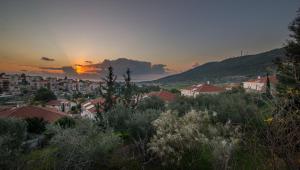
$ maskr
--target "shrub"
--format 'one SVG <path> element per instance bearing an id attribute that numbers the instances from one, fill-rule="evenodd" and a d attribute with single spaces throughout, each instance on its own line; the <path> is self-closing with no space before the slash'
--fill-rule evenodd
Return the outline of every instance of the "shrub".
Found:
<path id="1" fill-rule="evenodd" d="M 52 161 L 52 157 L 56 157 L 55 164 L 55 169 L 90 169 L 105 168 L 107 165 L 107 161 L 109 158 L 109 154 L 121 143 L 120 138 L 115 135 L 109 131 L 104 132 L 95 125 L 92 121 L 88 120 L 78 120 L 75 127 L 71 128 L 63 129 L 58 126 L 50 129 L 54 135 L 50 141 L 50 145 L 53 149 L 47 149 L 42 152 L 45 156 L 45 160 L 37 157 L 33 160 L 35 167 L 43 167 L 44 160 Z M 33 165 L 28 165 L 29 168 Z"/>
<path id="2" fill-rule="evenodd" d="M 107 119 L 109 126 L 113 128 L 116 131 L 126 131 L 127 127 L 126 122 L 129 118 L 129 116 L 133 114 L 133 110 L 124 106 L 123 104 L 119 103 L 113 108 L 109 111 L 105 113 L 104 114 L 104 119 Z"/>
<path id="3" fill-rule="evenodd" d="M 138 104 L 137 109 L 137 110 L 141 110 L 142 111 L 148 109 L 165 110 L 165 102 L 161 99 L 155 96 L 150 96 L 152 97 L 148 97 L 144 99 Z"/>
<path id="4" fill-rule="evenodd" d="M 193 99 L 186 97 L 182 96 L 178 96 L 180 97 L 177 97 L 174 101 L 170 103 L 168 108 L 173 111 L 179 112 L 177 113 L 181 116 L 185 114 L 191 110 L 193 106 L 192 99 L 193 101 Z"/>
<path id="5" fill-rule="evenodd" d="M 183 158 L 187 156 L 188 153 L 195 154 L 193 151 L 197 151 L 201 155 L 202 150 L 205 146 L 209 146 L 214 159 L 217 162 L 216 165 L 220 164 L 219 168 L 227 165 L 231 152 L 238 142 L 239 136 L 237 131 L 228 123 L 224 126 L 220 124 L 213 124 L 209 115 L 207 112 L 200 112 L 192 111 L 181 117 L 179 117 L 170 111 L 161 114 L 159 118 L 153 122 L 156 132 L 149 144 L 149 151 L 161 159 L 164 165 L 172 164 L 181 167 L 187 162 L 182 162 Z M 190 156 L 191 160 L 188 161 L 192 162 L 199 160 L 199 157 Z M 197 164 L 196 164 L 188 168 L 193 170 Z"/>
<path id="6" fill-rule="evenodd" d="M 20 155 L 21 147 L 22 142 L 25 140 L 26 136 L 26 122 L 22 120 L 12 118 L 8 118 L 2 119 L 1 117 L 0 122 L 0 167 L 4 169 L 11 169 L 16 166 L 16 162 L 19 155 Z"/>

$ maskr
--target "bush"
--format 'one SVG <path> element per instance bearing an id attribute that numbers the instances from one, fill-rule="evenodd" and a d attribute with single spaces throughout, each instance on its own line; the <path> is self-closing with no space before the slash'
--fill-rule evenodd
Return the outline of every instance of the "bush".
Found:
<path id="1" fill-rule="evenodd" d="M 218 113 L 217 118 L 217 120 L 225 124 L 229 119 L 232 123 L 237 123 L 244 124 L 247 120 L 248 119 L 256 115 L 259 111 L 258 103 L 260 100 L 259 101 L 259 96 L 244 93 L 240 93 L 238 92 L 236 93 L 224 93 L 217 95 L 200 95 L 195 98 L 193 104 L 193 108 L 197 110 L 207 110 L 211 112 L 216 112 Z"/>
<path id="2" fill-rule="evenodd" d="M 150 96 L 152 97 L 148 97 L 142 100 L 137 106 L 137 110 L 139 110 L 143 111 L 149 109 L 161 110 L 165 110 L 165 102 L 161 99 L 155 96 Z"/>
<path id="3" fill-rule="evenodd" d="M 104 119 L 105 117 L 108 121 L 109 126 L 113 128 L 115 131 L 119 131 L 123 132 L 127 130 L 127 127 L 126 122 L 129 118 L 129 116 L 133 114 L 133 110 L 124 106 L 123 104 L 119 103 L 113 108 L 109 111 L 105 113 L 103 113 L 104 115 Z"/>
<path id="4" fill-rule="evenodd" d="M 42 155 L 45 155 L 45 159 L 41 159 L 38 155 L 34 160 L 30 161 L 35 165 L 29 164 L 26 166 L 30 167 L 44 167 L 44 160 L 48 160 L 52 163 L 52 158 L 56 158 L 54 162 L 55 162 L 55 169 L 92 169 L 103 168 L 107 167 L 107 161 L 109 158 L 109 154 L 121 143 L 120 138 L 115 135 L 109 131 L 104 132 L 95 125 L 92 121 L 88 120 L 78 120 L 74 128 L 63 129 L 59 127 L 54 128 L 50 129 L 54 135 L 49 143 L 52 148 L 46 148 L 46 150 L 42 150 Z M 36 154 L 34 151 L 30 154 Z"/>
<path id="5" fill-rule="evenodd" d="M 170 103 L 168 107 L 170 110 L 178 112 L 179 115 L 181 116 L 185 114 L 191 110 L 193 106 L 193 99 L 191 98 L 186 97 L 182 96 L 178 96 L 180 97 L 177 97 L 174 101 Z"/>
<path id="6" fill-rule="evenodd" d="M 16 166 L 16 161 L 18 161 L 18 156 L 20 155 L 22 142 L 26 139 L 26 127 L 27 125 L 25 121 L 17 119 L 12 118 L 8 118 L 2 119 L 1 117 L 0 122 L 0 167 L 4 169 L 14 169 L 12 168 Z"/>
<path id="7" fill-rule="evenodd" d="M 213 124 L 209 115 L 207 112 L 200 112 L 192 111 L 181 117 L 175 116 L 177 115 L 169 111 L 161 114 L 159 118 L 153 122 L 156 132 L 149 144 L 149 151 L 155 154 L 159 158 L 160 158 L 164 165 L 176 165 L 179 167 L 191 166 L 187 169 L 197 169 L 198 165 L 196 164 L 189 164 L 188 162 L 200 161 L 201 156 L 193 156 L 199 154 L 201 155 L 204 153 L 209 155 L 212 154 L 215 162 L 216 168 L 226 169 L 228 158 L 239 140 L 239 133 L 228 123 L 224 126 L 220 124 Z M 207 150 L 201 150 L 207 146 L 209 146 L 211 152 L 207 154 Z M 185 157 L 190 157 L 189 161 L 183 161 Z M 197 154 L 194 152 L 198 150 Z"/>

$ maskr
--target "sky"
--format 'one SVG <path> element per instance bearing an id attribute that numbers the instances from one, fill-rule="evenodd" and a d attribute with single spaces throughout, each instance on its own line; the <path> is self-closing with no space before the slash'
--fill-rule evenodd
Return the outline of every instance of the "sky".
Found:
<path id="1" fill-rule="evenodd" d="M 296 11 L 300 5 L 300 1 L 296 0 L 0 0 L 0 71 L 21 71 L 63 73 L 65 67 L 73 67 L 77 73 L 85 72 L 87 67 L 80 66 L 99 64 L 106 59 L 113 60 L 120 58 L 127 58 L 133 60 L 146 61 L 156 65 L 163 64 L 167 72 L 180 72 L 197 65 L 212 61 L 221 60 L 230 57 L 239 56 L 242 49 L 244 53 L 253 54 L 282 47 L 288 37 L 288 25 L 296 15 Z"/>

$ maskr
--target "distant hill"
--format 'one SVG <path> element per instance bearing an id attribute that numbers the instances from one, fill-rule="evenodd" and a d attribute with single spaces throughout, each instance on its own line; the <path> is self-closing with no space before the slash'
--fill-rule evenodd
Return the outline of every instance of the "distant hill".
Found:
<path id="1" fill-rule="evenodd" d="M 249 55 L 238 57 L 231 58 L 218 62 L 210 62 L 181 73 L 169 76 L 154 81 L 152 82 L 165 84 L 172 83 L 186 83 L 201 82 L 210 81 L 216 83 L 227 82 L 231 81 L 235 82 L 241 81 L 250 77 L 253 77 L 258 75 L 262 75 L 266 74 L 267 70 L 276 68 L 273 62 L 276 58 L 284 56 L 284 50 L 285 49 L 281 48 L 253 55 Z"/>

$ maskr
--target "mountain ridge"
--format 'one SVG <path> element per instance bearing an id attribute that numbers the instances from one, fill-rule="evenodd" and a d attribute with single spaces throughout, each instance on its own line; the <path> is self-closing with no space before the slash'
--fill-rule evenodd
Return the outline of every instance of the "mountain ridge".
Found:
<path id="1" fill-rule="evenodd" d="M 155 83 L 169 84 L 167 83 L 184 83 L 199 82 L 210 81 L 218 83 L 223 82 L 230 82 L 228 81 L 234 82 L 242 80 L 247 78 L 256 76 L 266 74 L 269 69 L 274 69 L 276 65 L 272 62 L 277 58 L 284 57 L 284 48 L 278 48 L 257 54 L 228 58 L 221 61 L 214 61 L 206 63 L 186 71 L 181 73 L 168 76 L 152 81 Z"/>

